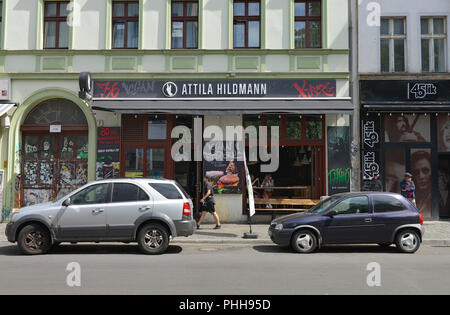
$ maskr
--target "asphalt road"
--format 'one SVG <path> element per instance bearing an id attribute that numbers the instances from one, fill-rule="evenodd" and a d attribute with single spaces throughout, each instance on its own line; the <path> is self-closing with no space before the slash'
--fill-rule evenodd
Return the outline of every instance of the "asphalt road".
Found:
<path id="1" fill-rule="evenodd" d="M 450 247 L 422 246 L 416 254 L 399 254 L 394 247 L 384 248 L 377 246 L 332 246 L 323 248 L 318 252 L 307 255 L 296 254 L 287 249 L 272 245 L 232 245 L 172 244 L 166 254 L 158 256 L 141 255 L 136 245 L 114 244 L 64 244 L 45 256 L 22 256 L 14 244 L 1 242 L 0 247 L 0 294 L 161 294 L 202 295 L 207 294 L 224 295 L 333 294 L 448 294 L 450 290 Z M 368 263 L 377 262 L 380 273 L 374 274 L 377 269 L 368 268 Z M 80 264 L 80 272 L 67 266 L 73 262 Z M 368 286 L 367 278 L 371 285 L 378 282 L 381 286 Z M 76 286 L 78 279 L 80 286 Z"/>

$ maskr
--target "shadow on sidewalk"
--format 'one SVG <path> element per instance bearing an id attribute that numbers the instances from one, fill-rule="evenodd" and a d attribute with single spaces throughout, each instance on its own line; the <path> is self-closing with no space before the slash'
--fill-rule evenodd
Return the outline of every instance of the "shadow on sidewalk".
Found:
<path id="1" fill-rule="evenodd" d="M 83 255 L 114 254 L 144 255 L 139 249 L 137 245 L 133 244 L 128 245 L 128 244 L 119 245 L 115 244 L 67 244 L 62 244 L 52 249 L 45 255 L 72 255 L 83 254 Z M 0 247 L 0 256 L 33 256 L 31 255 L 23 255 L 16 245 L 11 245 Z M 169 245 L 168 250 L 161 255 L 170 254 L 178 254 L 182 252 L 182 248 L 177 245 Z"/>

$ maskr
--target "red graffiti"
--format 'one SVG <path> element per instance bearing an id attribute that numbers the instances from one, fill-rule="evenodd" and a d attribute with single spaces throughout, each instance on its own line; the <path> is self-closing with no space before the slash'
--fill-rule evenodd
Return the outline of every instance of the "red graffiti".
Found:
<path id="1" fill-rule="evenodd" d="M 120 90 L 117 86 L 119 82 L 114 82 L 110 87 L 111 82 L 102 83 L 98 83 L 96 82 L 97 87 L 98 87 L 104 91 L 100 93 L 100 97 L 110 98 L 109 97 L 115 98 L 119 95 L 120 91 Z"/>
<path id="2" fill-rule="evenodd" d="M 303 80 L 301 84 L 303 85 L 301 87 L 296 81 L 293 85 L 298 92 L 299 93 L 298 97 L 300 98 L 323 97 L 334 97 L 335 95 L 335 88 L 334 86 L 330 86 L 331 82 L 316 84 L 307 83 L 307 81 Z"/>

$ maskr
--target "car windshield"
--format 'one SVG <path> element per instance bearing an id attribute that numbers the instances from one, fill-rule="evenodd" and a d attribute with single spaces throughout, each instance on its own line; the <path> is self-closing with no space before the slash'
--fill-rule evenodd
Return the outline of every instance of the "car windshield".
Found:
<path id="1" fill-rule="evenodd" d="M 338 197 L 329 197 L 325 199 L 317 204 L 307 211 L 309 213 L 320 213 L 326 209 L 337 200 L 340 198 Z"/>

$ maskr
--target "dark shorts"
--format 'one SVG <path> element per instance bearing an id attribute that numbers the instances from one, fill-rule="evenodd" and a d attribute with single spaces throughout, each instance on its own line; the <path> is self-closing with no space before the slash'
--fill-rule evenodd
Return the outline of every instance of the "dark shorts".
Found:
<path id="1" fill-rule="evenodd" d="M 215 211 L 215 206 L 214 202 L 213 202 L 210 200 L 206 200 L 202 205 L 202 211 L 206 211 L 210 213 L 214 213 Z"/>

